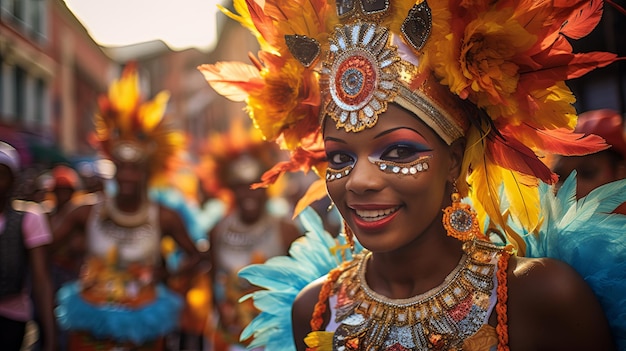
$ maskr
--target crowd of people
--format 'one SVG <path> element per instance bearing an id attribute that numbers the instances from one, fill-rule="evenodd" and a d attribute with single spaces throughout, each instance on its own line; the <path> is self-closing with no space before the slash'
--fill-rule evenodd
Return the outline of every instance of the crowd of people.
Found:
<path id="1" fill-rule="evenodd" d="M 168 92 L 161 92 L 148 100 L 140 90 L 138 67 L 130 62 L 101 98 L 94 116 L 97 162 L 59 165 L 34 172 L 23 166 L 18 148 L 0 139 L 0 338 L 3 350 L 305 351 L 358 350 L 626 350 L 626 239 L 626 133 L 623 114 L 614 110 L 575 111 L 566 81 L 618 60 L 612 53 L 573 53 L 566 39 L 588 35 L 601 16 L 602 2 L 542 3 L 503 0 L 462 2 L 371 0 L 266 2 L 236 1 L 237 14 L 222 10 L 252 30 L 261 44 L 260 58 L 244 71 L 239 63 L 219 62 L 198 67 L 218 94 L 245 99 L 254 130 L 235 121 L 227 131 L 210 135 L 195 165 L 185 155 L 185 137 L 167 114 Z M 305 191 L 290 182 L 290 173 L 319 175 Z M 194 179 L 180 178 L 182 165 L 195 171 Z"/>
<path id="2" fill-rule="evenodd" d="M 188 186 L 167 163 L 182 164 L 175 159 L 184 148 L 183 134 L 169 124 L 164 112 L 168 96 L 162 93 L 149 100 L 142 97 L 136 65 L 131 63 L 100 100 L 95 133 L 101 160 L 76 165 L 62 164 L 32 172 L 21 169 L 18 151 L 7 143 L 0 144 L 0 163 L 2 211 L 0 215 L 2 262 L 0 309 L 2 324 L 2 348 L 9 350 L 229 350 L 241 346 L 236 332 L 221 333 L 255 317 L 255 308 L 250 306 L 245 313 L 233 313 L 240 297 L 252 290 L 237 282 L 236 271 L 250 263 L 260 263 L 275 255 L 287 254 L 288 244 L 302 234 L 289 218 L 287 207 L 264 189 L 250 190 L 252 184 L 259 181 L 268 159 L 278 153 L 273 144 L 256 139 L 226 155 L 210 148 L 203 157 L 222 163 L 213 173 L 198 176 L 196 190 L 204 195 L 201 200 L 186 199 L 177 186 Z M 211 180 L 221 178 L 220 188 L 212 187 Z M 241 229 L 231 241 L 235 228 Z"/>

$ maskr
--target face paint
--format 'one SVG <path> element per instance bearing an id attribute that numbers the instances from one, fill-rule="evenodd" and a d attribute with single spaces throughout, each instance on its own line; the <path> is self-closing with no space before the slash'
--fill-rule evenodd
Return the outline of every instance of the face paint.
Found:
<path id="1" fill-rule="evenodd" d="M 387 131 L 379 141 L 382 147 L 380 152 L 372 155 L 368 158 L 370 162 L 378 166 L 382 172 L 400 175 L 417 175 L 417 173 L 428 170 L 429 166 L 428 162 L 432 156 L 430 148 L 427 141 L 415 130 L 410 128 L 398 128 Z"/>

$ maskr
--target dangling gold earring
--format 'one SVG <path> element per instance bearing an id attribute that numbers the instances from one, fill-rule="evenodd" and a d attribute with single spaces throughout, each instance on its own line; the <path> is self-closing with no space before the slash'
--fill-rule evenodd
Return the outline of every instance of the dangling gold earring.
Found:
<path id="1" fill-rule="evenodd" d="M 451 196 L 452 204 L 443 210 L 444 213 L 442 222 L 447 232 L 447 235 L 455 238 L 463 242 L 469 241 L 475 238 L 480 231 L 476 214 L 473 210 L 470 205 L 461 202 L 461 198 L 456 185 L 456 181 L 453 182 L 454 189 Z"/>
<path id="2" fill-rule="evenodd" d="M 327 212 L 331 212 L 335 206 L 334 202 L 332 200 L 326 210 Z"/>

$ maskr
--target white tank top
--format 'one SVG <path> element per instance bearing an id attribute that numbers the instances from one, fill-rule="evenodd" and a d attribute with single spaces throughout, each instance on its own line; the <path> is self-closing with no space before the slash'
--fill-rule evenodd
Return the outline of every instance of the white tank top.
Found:
<path id="1" fill-rule="evenodd" d="M 154 266 L 159 262 L 160 252 L 160 241 L 161 237 L 158 214 L 159 208 L 156 203 L 150 203 L 148 210 L 148 216 L 146 222 L 136 227 L 129 228 L 120 226 L 109 219 L 105 218 L 101 215 L 104 205 L 104 200 L 102 202 L 95 204 L 91 212 L 87 227 L 87 245 L 90 255 L 105 258 L 110 253 L 113 248 L 117 248 L 117 254 L 118 264 L 123 267 L 131 263 L 140 263 L 144 265 Z"/>

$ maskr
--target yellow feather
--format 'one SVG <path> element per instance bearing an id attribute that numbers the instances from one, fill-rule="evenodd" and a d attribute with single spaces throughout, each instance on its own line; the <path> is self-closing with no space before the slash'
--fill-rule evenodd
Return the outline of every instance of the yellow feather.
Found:
<path id="1" fill-rule="evenodd" d="M 538 225 L 540 217 L 540 209 L 538 183 L 537 178 L 512 171 L 503 169 L 501 173 L 505 192 L 508 203 L 508 209 L 512 215 L 520 222 L 523 227 L 532 232 Z"/>
<path id="2" fill-rule="evenodd" d="M 220 11 L 230 18 L 240 23 L 243 27 L 248 29 L 256 38 L 259 44 L 261 49 L 272 52 L 273 51 L 270 46 L 261 35 L 255 26 L 253 22 L 245 0 L 234 0 L 234 7 L 236 14 L 221 5 L 217 5 Z"/>
<path id="3" fill-rule="evenodd" d="M 514 216 L 527 230 L 532 231 L 539 225 L 540 213 L 538 182 L 536 178 L 510 171 L 495 164 L 486 156 L 482 137 L 480 132 L 475 128 L 470 128 L 467 137 L 467 145 L 463 161 L 462 168 L 467 175 L 466 180 L 468 184 L 458 183 L 459 189 L 462 195 L 467 194 L 471 200 L 482 231 L 487 232 L 485 226 L 494 227 L 504 231 L 510 243 L 520 252 L 525 252 L 525 245 L 518 233 L 510 231 L 506 225 L 507 216 Z M 507 208 L 503 210 L 502 205 L 507 203 Z M 504 193 L 500 190 L 504 185 Z M 472 189 L 481 189 L 476 192 Z"/>
<path id="4" fill-rule="evenodd" d="M 334 333 L 332 332 L 319 331 L 315 331 L 308 334 L 305 338 L 305 342 L 310 349 L 317 351 L 332 351 L 332 341 Z"/>
<path id="5" fill-rule="evenodd" d="M 125 70 L 120 79 L 112 82 L 109 88 L 108 95 L 109 100 L 118 114 L 117 121 L 121 130 L 125 131 L 130 129 L 132 120 L 131 117 L 141 98 L 141 93 L 139 87 L 139 76 L 135 69 L 131 70 Z"/>
<path id="6" fill-rule="evenodd" d="M 145 132 L 150 132 L 159 124 L 162 119 L 164 114 L 170 97 L 170 93 L 166 91 L 160 91 L 152 100 L 145 103 L 140 106 L 138 113 L 141 124 Z"/>

